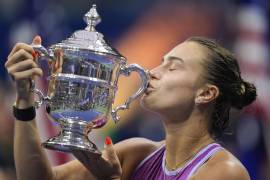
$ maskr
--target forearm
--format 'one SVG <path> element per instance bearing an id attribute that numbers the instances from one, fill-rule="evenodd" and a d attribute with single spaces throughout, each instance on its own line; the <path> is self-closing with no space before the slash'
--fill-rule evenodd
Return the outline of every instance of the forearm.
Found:
<path id="1" fill-rule="evenodd" d="M 15 123 L 14 147 L 14 154 L 15 162 L 17 177 L 19 180 L 44 179 L 48 180 L 53 179 L 52 169 L 47 159 L 44 151 L 41 146 L 40 139 L 36 126 L 35 120 L 30 121 L 26 122 L 16 120 Z M 31 106 L 33 103 L 25 101 L 20 101 L 18 105 L 17 104 L 18 108 L 25 108 Z"/>

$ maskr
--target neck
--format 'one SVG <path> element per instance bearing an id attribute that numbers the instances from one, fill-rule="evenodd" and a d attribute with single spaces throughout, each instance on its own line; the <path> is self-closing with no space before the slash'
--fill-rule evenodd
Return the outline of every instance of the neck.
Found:
<path id="1" fill-rule="evenodd" d="M 193 118 L 186 121 L 183 121 L 179 123 L 166 123 L 165 121 L 166 139 L 166 163 L 167 168 L 172 169 L 172 170 L 180 167 L 187 163 L 191 159 L 204 147 L 214 141 L 208 132 L 207 127 L 206 119 Z"/>

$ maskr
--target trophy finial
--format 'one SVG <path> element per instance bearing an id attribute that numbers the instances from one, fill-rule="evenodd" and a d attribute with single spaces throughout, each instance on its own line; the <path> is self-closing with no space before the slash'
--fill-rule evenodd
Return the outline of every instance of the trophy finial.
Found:
<path id="1" fill-rule="evenodd" d="M 93 4 L 91 9 L 86 13 L 84 17 L 84 21 L 86 22 L 88 26 L 85 29 L 89 31 L 95 31 L 95 26 L 102 21 L 101 20 L 101 19 L 98 13 L 97 14 L 96 6 L 97 5 Z"/>

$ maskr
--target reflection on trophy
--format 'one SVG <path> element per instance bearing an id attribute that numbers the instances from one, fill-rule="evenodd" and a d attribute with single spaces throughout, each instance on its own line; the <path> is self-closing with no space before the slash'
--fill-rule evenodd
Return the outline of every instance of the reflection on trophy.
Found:
<path id="1" fill-rule="evenodd" d="M 40 45 L 32 45 L 35 50 L 39 52 L 40 58 L 48 61 L 50 72 L 47 96 L 45 96 L 37 89 L 32 90 L 38 95 L 39 99 L 36 103 L 36 107 L 45 104 L 48 117 L 59 124 L 61 128 L 59 135 L 49 139 L 43 143 L 43 147 L 60 151 L 69 152 L 73 150 L 82 150 L 100 154 L 95 144 L 88 139 L 88 134 L 92 129 L 99 128 L 106 124 L 110 116 L 116 123 L 119 119 L 116 113 L 120 110 L 128 109 L 131 102 L 141 95 L 146 88 L 148 83 L 148 75 L 146 71 L 138 65 L 134 64 L 126 65 L 126 59 L 104 41 L 103 35 L 95 30 L 95 26 L 101 21 L 96 9 L 95 4 L 86 15 L 84 19 L 87 24 L 86 29 L 76 31 L 71 37 L 57 44 L 51 46 L 47 49 Z M 138 72 L 142 80 L 139 90 L 127 100 L 125 104 L 117 107 L 112 111 L 112 107 L 117 89 L 117 85 L 118 79 L 121 74 L 128 76 L 133 71 Z"/>

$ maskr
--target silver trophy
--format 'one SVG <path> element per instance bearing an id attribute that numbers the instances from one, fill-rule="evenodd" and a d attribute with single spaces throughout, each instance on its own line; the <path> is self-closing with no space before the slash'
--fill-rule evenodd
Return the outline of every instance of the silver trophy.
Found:
<path id="1" fill-rule="evenodd" d="M 95 27 L 101 20 L 96 10 L 96 6 L 94 4 L 88 13 L 86 13 L 84 19 L 88 26 L 83 30 L 79 30 L 73 33 L 71 37 L 57 44 L 51 46 L 47 49 L 40 45 L 36 45 L 32 44 L 34 50 L 38 52 L 40 59 L 46 59 L 48 63 L 50 74 L 48 77 L 48 85 L 47 96 L 44 96 L 40 90 L 32 88 L 38 97 L 35 105 L 38 107 L 44 104 L 46 108 L 47 116 L 59 125 L 61 129 L 60 133 L 56 136 L 49 139 L 42 144 L 45 148 L 66 152 L 71 152 L 74 150 L 81 150 L 101 154 L 95 144 L 88 139 L 88 135 L 92 129 L 101 128 L 111 117 L 116 123 L 119 119 L 117 112 L 120 110 L 124 110 L 129 108 L 130 103 L 141 95 L 147 87 L 148 81 L 148 73 L 137 64 L 133 64 L 127 65 L 126 59 L 106 43 L 102 34 L 96 31 Z M 141 78 L 141 85 L 137 92 L 127 99 L 124 105 L 119 106 L 112 110 L 112 105 L 114 101 L 119 75 L 123 75 L 127 76 L 133 71 L 138 72 Z"/>

